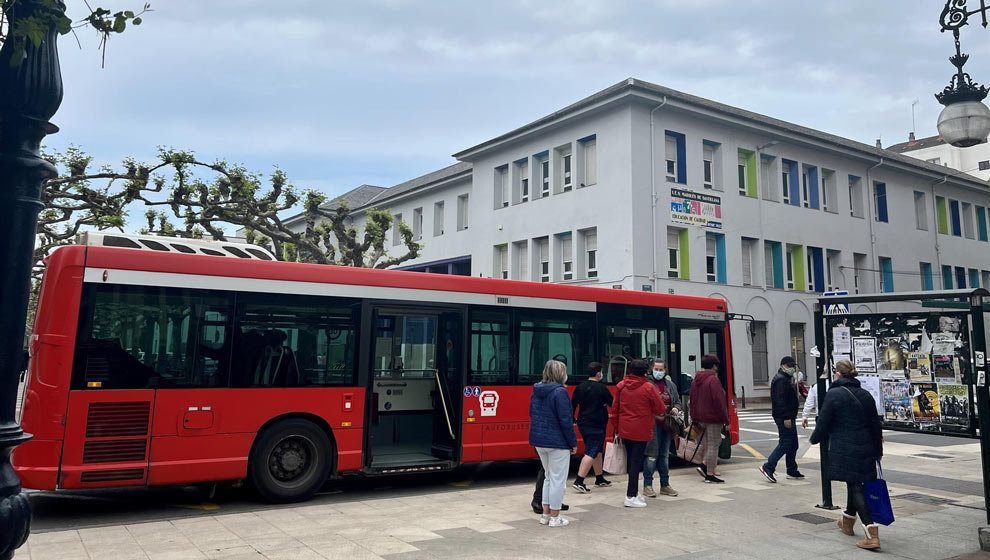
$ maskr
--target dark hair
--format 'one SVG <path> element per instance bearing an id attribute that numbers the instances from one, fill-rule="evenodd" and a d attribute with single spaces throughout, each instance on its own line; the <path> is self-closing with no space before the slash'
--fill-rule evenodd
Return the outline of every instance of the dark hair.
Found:
<path id="1" fill-rule="evenodd" d="M 649 367 L 646 361 L 641 359 L 634 359 L 629 364 L 629 372 L 635 375 L 641 376 L 645 376 L 649 368 Z"/>
<path id="2" fill-rule="evenodd" d="M 597 375 L 602 372 L 603 366 L 600 362 L 591 362 L 588 366 L 588 378 L 593 377 Z"/>
<path id="3" fill-rule="evenodd" d="M 704 369 L 711 369 L 715 366 L 720 365 L 720 361 L 718 357 L 711 354 L 707 354 L 701 357 L 701 367 Z"/>
<path id="4" fill-rule="evenodd" d="M 796 362 L 794 358 L 790 356 L 786 356 L 781 359 L 780 364 L 782 366 L 786 365 L 790 366 L 791 365 L 796 365 Z"/>

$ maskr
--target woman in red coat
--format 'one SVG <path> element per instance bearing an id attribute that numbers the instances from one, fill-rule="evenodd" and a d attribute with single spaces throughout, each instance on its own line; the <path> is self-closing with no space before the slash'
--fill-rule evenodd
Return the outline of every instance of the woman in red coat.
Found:
<path id="1" fill-rule="evenodd" d="M 692 421 L 701 425 L 704 430 L 702 446 L 706 462 L 697 468 L 707 483 L 721 483 L 725 481 L 713 475 L 717 466 L 718 452 L 721 442 L 722 430 L 729 422 L 726 392 L 717 375 L 720 364 L 718 357 L 709 354 L 702 357 L 701 362 L 702 369 L 698 371 L 692 383 L 690 393 L 690 416 Z"/>
<path id="2" fill-rule="evenodd" d="M 647 380 L 646 376 L 649 366 L 645 360 L 632 360 L 629 365 L 629 372 L 618 385 L 617 397 L 610 416 L 610 422 L 617 437 L 621 438 L 626 452 L 628 473 L 629 477 L 624 507 L 646 507 L 646 502 L 639 493 L 639 476 L 644 463 L 644 453 L 647 443 L 653 439 L 654 416 L 665 414 L 665 406 L 656 386 Z"/>

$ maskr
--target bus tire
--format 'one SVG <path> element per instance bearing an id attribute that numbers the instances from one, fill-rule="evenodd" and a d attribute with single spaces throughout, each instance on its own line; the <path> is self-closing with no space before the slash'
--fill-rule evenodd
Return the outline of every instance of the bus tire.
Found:
<path id="1" fill-rule="evenodd" d="M 302 501 L 311 497 L 328 480 L 331 470 L 331 459 L 332 445 L 326 433 L 313 423 L 303 419 L 291 418 L 279 422 L 267 428 L 258 436 L 249 458 L 249 478 L 259 495 L 267 501 L 274 503 L 286 503 Z"/>

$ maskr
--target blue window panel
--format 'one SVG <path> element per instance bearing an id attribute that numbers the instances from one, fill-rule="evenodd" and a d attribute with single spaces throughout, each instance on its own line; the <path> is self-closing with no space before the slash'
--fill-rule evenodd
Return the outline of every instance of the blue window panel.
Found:
<path id="1" fill-rule="evenodd" d="M 788 166 L 790 198 L 790 204 L 796 206 L 801 206 L 801 180 L 799 166 L 797 162 L 784 159 L 781 164 Z"/>
<path id="2" fill-rule="evenodd" d="M 978 229 L 978 237 L 980 241 L 988 241 L 987 219 L 985 207 L 976 206 L 976 210 Z"/>
<path id="3" fill-rule="evenodd" d="M 886 187 L 885 183 L 875 183 L 875 192 L 877 216 L 877 220 L 881 222 L 888 222 L 887 202 L 886 195 Z"/>
<path id="4" fill-rule="evenodd" d="M 677 167 L 676 171 L 677 177 L 677 183 L 682 184 L 687 184 L 686 159 L 686 139 L 685 134 L 673 131 L 666 130 L 665 135 L 675 139 L 676 144 L 677 162 Z"/>
<path id="5" fill-rule="evenodd" d="M 892 265 L 892 259 L 885 257 L 880 257 L 879 260 L 883 281 L 883 291 L 886 293 L 894 292 L 894 283 Z"/>
<path id="6" fill-rule="evenodd" d="M 970 288 L 975 289 L 980 287 L 980 271 L 975 269 L 969 269 L 969 282 Z"/>
<path id="7" fill-rule="evenodd" d="M 783 252 L 782 243 L 773 241 L 772 246 L 774 285 L 773 287 L 777 289 L 784 289 L 784 277 Z"/>
<path id="8" fill-rule="evenodd" d="M 932 265 L 929 263 L 922 263 L 921 267 L 922 271 L 923 290 L 928 291 L 934 290 Z"/>
<path id="9" fill-rule="evenodd" d="M 809 199 L 810 207 L 814 209 L 820 209 L 819 192 L 819 169 L 815 167 L 808 168 L 809 188 Z"/>
<path id="10" fill-rule="evenodd" d="M 967 282 L 966 269 L 963 267 L 955 267 L 956 287 L 959 289 L 965 289 L 967 286 Z"/>
<path id="11" fill-rule="evenodd" d="M 716 237 L 716 279 L 718 283 L 726 283 L 726 268 L 725 245 L 725 234 L 718 234 Z"/>
<path id="12" fill-rule="evenodd" d="M 960 206 L 958 201 L 950 200 L 950 209 L 951 231 L 952 235 L 957 236 L 961 236 L 961 229 Z"/>
<path id="13" fill-rule="evenodd" d="M 824 271 L 824 264 L 823 251 L 821 248 L 813 247 L 808 247 L 812 257 L 812 263 L 814 278 L 814 291 L 821 293 L 825 292 Z"/>
<path id="14" fill-rule="evenodd" d="M 953 289 L 953 282 L 952 267 L 948 265 L 942 265 L 942 273 L 943 289 L 949 290 Z"/>

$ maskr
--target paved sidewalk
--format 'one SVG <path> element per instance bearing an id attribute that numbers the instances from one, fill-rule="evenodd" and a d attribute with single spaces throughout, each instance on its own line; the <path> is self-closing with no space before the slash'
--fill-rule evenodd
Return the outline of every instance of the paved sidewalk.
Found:
<path id="1" fill-rule="evenodd" d="M 336 501 L 314 505 L 303 504 L 275 509 L 262 507 L 251 513 L 208 515 L 168 521 L 34 534 L 14 558 L 41 560 L 100 559 L 133 560 L 226 558 L 231 559 L 368 559 L 411 560 L 441 558 L 731 558 L 735 560 L 779 558 L 876 558 L 854 546 L 857 539 L 842 535 L 833 524 L 838 513 L 812 507 L 821 499 L 813 447 L 802 464 L 810 478 L 806 481 L 781 480 L 776 486 L 761 480 L 754 460 L 741 460 L 722 466 L 726 485 L 708 485 L 691 469 L 675 470 L 671 482 L 681 493 L 680 497 L 650 499 L 648 509 L 621 508 L 625 477 L 614 477 L 615 485 L 584 495 L 568 492 L 570 526 L 554 530 L 540 525 L 528 507 L 531 485 L 514 484 L 493 488 L 425 493 L 362 501 L 348 501 L 346 492 Z M 977 529 L 985 520 L 981 496 L 973 495 L 971 487 L 957 484 L 979 480 L 979 457 L 967 445 L 939 447 L 940 460 L 892 455 L 884 463 L 893 472 L 912 474 L 911 484 L 898 484 L 889 474 L 897 522 L 880 530 L 885 557 L 921 559 L 948 558 L 978 551 Z M 911 486 L 940 480 L 957 492 Z M 844 496 L 844 486 L 834 484 L 837 504 Z"/>

